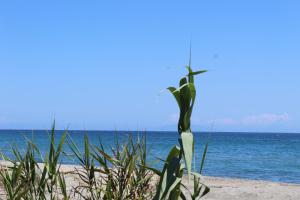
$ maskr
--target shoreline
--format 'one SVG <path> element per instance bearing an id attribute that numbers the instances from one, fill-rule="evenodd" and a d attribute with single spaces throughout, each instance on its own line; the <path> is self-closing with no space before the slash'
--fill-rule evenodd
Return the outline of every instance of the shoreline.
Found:
<path id="1" fill-rule="evenodd" d="M 286 183 L 275 182 L 259 180 L 253 180 L 233 178 L 229 178 L 206 176 L 202 176 L 202 183 L 203 183 L 210 187 L 211 190 L 208 195 L 203 198 L 203 200 L 300 200 L 300 184 Z M 62 164 L 60 169 L 63 173 L 67 174 L 77 169 L 82 168 L 78 165 L 74 165 Z M 73 179 L 67 175 L 67 184 L 74 185 Z M 0 166 L 4 167 L 8 165 L 8 161 L 0 161 Z M 186 176 L 183 181 L 186 183 L 189 183 Z M 3 194 L 3 188 L 1 188 L 1 197 Z M 192 185 L 187 186 L 192 190 Z"/>
<path id="2" fill-rule="evenodd" d="M 296 183 L 286 182 L 275 181 L 260 179 L 251 179 L 234 177 L 216 176 L 210 176 L 202 175 L 203 179 L 208 179 L 206 180 L 215 179 L 237 181 L 256 182 L 261 182 L 278 184 L 283 185 L 292 185 L 299 186 L 300 188 L 300 183 Z M 76 164 L 61 164 L 60 170 L 64 173 L 68 173 L 74 171 L 75 168 L 81 168 L 81 166 Z M 9 162 L 4 160 L 0 159 L 0 167 L 7 166 L 9 166 Z M 38 165 L 43 166 L 43 163 L 38 163 Z"/>

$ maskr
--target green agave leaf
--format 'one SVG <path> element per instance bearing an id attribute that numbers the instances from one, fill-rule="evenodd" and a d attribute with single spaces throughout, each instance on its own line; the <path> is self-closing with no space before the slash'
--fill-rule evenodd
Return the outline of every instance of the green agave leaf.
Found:
<path id="1" fill-rule="evenodd" d="M 198 173 L 192 172 L 192 174 L 194 177 L 194 182 L 195 180 L 194 185 L 195 183 L 194 188 L 194 194 L 190 197 L 192 197 L 192 199 L 202 198 L 204 196 L 209 193 L 210 189 L 208 186 L 200 182 L 201 178 L 201 175 Z"/>
<path id="2" fill-rule="evenodd" d="M 168 88 L 167 88 L 172 94 L 175 98 L 179 107 L 180 109 L 181 107 L 180 94 L 179 90 L 178 90 L 174 87 L 170 87 Z"/>
<path id="3" fill-rule="evenodd" d="M 193 72 L 190 66 L 191 66 L 191 62 L 188 67 L 187 65 L 186 67 L 188 71 L 189 72 L 187 76 L 189 80 L 189 83 L 194 83 L 194 79 Z"/>
<path id="4" fill-rule="evenodd" d="M 167 193 L 166 197 L 168 200 L 171 193 L 172 195 L 171 194 L 173 200 L 174 199 L 178 199 L 178 198 L 180 195 L 180 193 L 175 196 L 173 195 L 179 192 L 175 191 L 179 186 L 180 188 L 181 180 L 183 179 L 179 178 L 176 178 L 174 182 L 173 182 L 169 188 L 168 192 Z"/>
<path id="5" fill-rule="evenodd" d="M 160 178 L 160 182 L 158 186 L 158 189 L 157 194 L 155 199 L 160 199 L 158 200 L 165 199 L 168 194 L 170 193 L 170 189 L 177 180 L 177 178 L 175 175 L 175 173 L 178 167 L 180 167 L 180 161 L 179 157 L 180 153 L 180 149 L 178 146 L 174 146 L 170 151 L 163 169 L 162 173 L 162 177 Z"/>
<path id="6" fill-rule="evenodd" d="M 194 104 L 196 96 L 196 92 L 195 87 L 193 83 L 189 83 L 188 86 L 190 97 L 191 97 L 190 104 L 188 108 L 184 114 L 183 121 L 184 125 L 186 129 L 183 131 L 190 131 L 190 127 L 191 123 L 190 122 Z"/>
<path id="7" fill-rule="evenodd" d="M 200 197 L 200 198 L 206 195 L 210 192 L 210 188 L 206 186 L 205 187 L 205 188 L 203 192 Z"/>
<path id="8" fill-rule="evenodd" d="M 193 134 L 190 132 L 182 132 L 181 135 L 182 144 L 186 166 L 188 173 L 189 181 L 190 179 L 191 172 L 192 166 L 193 155 L 194 149 L 194 143 Z"/>
<path id="9" fill-rule="evenodd" d="M 169 153 L 167 158 L 166 162 L 170 162 L 174 157 L 178 157 L 180 153 L 180 148 L 178 146 L 174 146 Z"/>
<path id="10" fill-rule="evenodd" d="M 186 123 L 185 119 L 184 119 L 186 114 L 188 111 L 190 107 L 191 101 L 192 100 L 191 97 L 190 91 L 188 86 L 186 78 L 182 78 L 184 79 L 181 79 L 180 84 L 181 88 L 180 91 L 181 107 L 182 105 L 180 112 L 179 127 L 181 128 L 180 132 L 183 132 L 189 130 L 189 123 Z"/>
<path id="11" fill-rule="evenodd" d="M 191 194 L 192 199 L 194 200 L 199 196 L 201 191 L 202 185 L 200 185 L 200 178 L 195 175 L 194 176 L 194 192 L 192 196 Z"/>
<path id="12" fill-rule="evenodd" d="M 187 132 L 190 131 L 190 121 L 189 112 L 188 111 L 184 113 L 184 116 L 182 121 L 184 129 L 183 128 L 183 132 Z"/>
<path id="13" fill-rule="evenodd" d="M 192 65 L 186 66 L 187 70 L 188 68 L 189 74 L 188 72 L 187 76 L 189 79 L 189 83 L 194 83 L 194 76 L 200 74 L 207 72 L 207 70 L 201 70 L 193 72 L 190 66 Z"/>
<path id="14" fill-rule="evenodd" d="M 188 86 L 192 100 L 192 105 L 193 107 L 193 103 L 195 102 L 196 95 L 196 91 L 195 86 L 193 83 L 189 83 Z"/>
<path id="15" fill-rule="evenodd" d="M 179 85 L 181 87 L 186 84 L 187 84 L 187 78 L 186 77 L 182 77 L 180 80 Z"/>
<path id="16" fill-rule="evenodd" d="M 198 71 L 197 71 L 189 73 L 189 75 L 193 75 L 192 76 L 200 74 L 207 72 L 207 70 L 200 70 Z"/>

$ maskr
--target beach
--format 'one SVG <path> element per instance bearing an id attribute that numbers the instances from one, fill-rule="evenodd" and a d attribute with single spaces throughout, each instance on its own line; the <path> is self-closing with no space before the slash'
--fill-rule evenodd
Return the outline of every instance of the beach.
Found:
<path id="1" fill-rule="evenodd" d="M 208 195 L 203 198 L 203 200 L 300 200 L 300 185 L 296 184 L 280 183 L 266 181 L 262 181 L 241 179 L 224 178 L 204 176 L 202 179 L 203 183 L 210 187 L 211 190 Z M 71 186 L 76 186 L 77 182 L 75 177 L 70 173 L 76 169 L 82 168 L 80 166 L 72 165 L 61 165 L 60 171 L 66 174 L 66 179 L 67 185 Z M 1 186 L 1 199 L 5 199 L 3 188 Z M 7 162 L 2 161 L 0 164 L 2 166 L 7 166 Z M 184 183 L 188 184 L 187 176 L 186 178 L 185 176 Z M 188 186 L 192 191 L 192 184 Z"/>
<path id="2" fill-rule="evenodd" d="M 300 95 L 299 91 L 300 59 L 300 1 L 263 1 L 259 0 L 243 1 L 118 1 L 0 1 L 0 109 L 0 200 L 173 200 L 300 200 Z"/>
<path id="3" fill-rule="evenodd" d="M 202 199 L 207 200 L 300 200 L 300 185 L 295 184 L 279 183 L 263 181 L 259 181 L 239 179 L 222 178 L 212 177 L 204 177 L 204 182 L 211 188 L 211 192 L 207 196 Z"/>

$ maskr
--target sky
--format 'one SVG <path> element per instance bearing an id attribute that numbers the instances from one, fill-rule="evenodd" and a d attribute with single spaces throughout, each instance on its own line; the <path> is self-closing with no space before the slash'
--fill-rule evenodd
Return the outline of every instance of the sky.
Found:
<path id="1" fill-rule="evenodd" d="M 192 65 L 193 69 L 208 69 L 207 73 L 196 76 L 197 98 L 192 120 L 193 131 L 286 132 L 300 132 L 300 78 L 300 2 L 288 0 L 241 0 L 153 1 L 28 1 L 0 1 L 0 129 L 48 129 L 55 118 L 58 129 L 111 130 L 175 130 L 179 112 L 175 101 L 165 89 L 169 86 L 177 86 L 179 79 L 187 73 L 184 67 L 188 63 L 190 43 L 192 47 Z"/>

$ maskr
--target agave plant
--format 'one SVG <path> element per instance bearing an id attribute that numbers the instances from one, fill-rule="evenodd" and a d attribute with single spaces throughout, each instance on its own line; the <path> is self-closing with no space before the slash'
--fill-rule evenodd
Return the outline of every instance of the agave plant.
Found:
<path id="1" fill-rule="evenodd" d="M 196 71 L 194 72 L 191 68 L 191 61 L 187 67 L 188 74 L 180 80 L 178 88 L 172 87 L 167 88 L 175 98 L 180 110 L 180 115 L 178 123 L 179 143 L 180 146 L 174 146 L 171 150 L 166 160 L 162 172 L 150 168 L 160 176 L 160 179 L 154 200 L 165 200 L 170 199 L 174 200 L 181 199 L 188 199 L 186 198 L 194 199 L 201 198 L 209 192 L 209 188 L 203 184 L 200 183 L 200 174 L 198 173 L 192 172 L 192 164 L 194 149 L 194 139 L 191 128 L 191 117 L 196 97 L 196 91 L 194 83 L 194 76 L 206 72 L 206 70 Z M 189 183 L 192 175 L 194 180 L 194 190 L 192 193 L 182 182 L 185 170 L 187 171 Z M 201 174 L 206 154 L 207 146 L 206 145 L 203 157 L 200 165 L 202 166 L 200 172 Z M 183 189 L 187 191 L 185 193 Z M 184 160 L 185 166 L 183 163 Z"/>
<path id="2" fill-rule="evenodd" d="M 179 85 L 180 87 L 176 89 L 175 87 L 169 87 L 168 90 L 172 93 L 176 100 L 180 110 L 180 115 L 178 123 L 178 131 L 180 135 L 179 143 L 183 151 L 183 155 L 186 163 L 186 168 L 190 177 L 191 171 L 192 161 L 194 149 L 194 141 L 192 132 L 191 127 L 191 117 L 196 97 L 196 91 L 194 83 L 194 75 L 200 74 L 206 72 L 206 70 L 204 70 L 193 72 L 190 66 L 187 66 L 188 72 L 186 76 L 181 79 Z"/>

